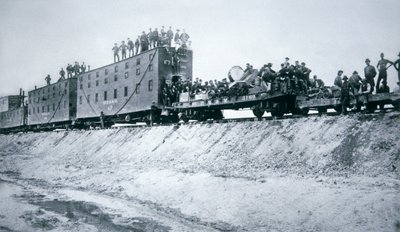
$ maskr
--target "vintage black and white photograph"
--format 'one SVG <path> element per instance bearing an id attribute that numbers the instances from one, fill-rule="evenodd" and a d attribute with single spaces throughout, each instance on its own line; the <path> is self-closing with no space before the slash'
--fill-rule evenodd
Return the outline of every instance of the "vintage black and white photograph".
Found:
<path id="1" fill-rule="evenodd" d="M 0 232 L 72 231 L 97 232 L 205 232 L 218 231 L 247 232 L 291 231 L 400 232 L 400 0 L 174 0 L 0 0 Z"/>

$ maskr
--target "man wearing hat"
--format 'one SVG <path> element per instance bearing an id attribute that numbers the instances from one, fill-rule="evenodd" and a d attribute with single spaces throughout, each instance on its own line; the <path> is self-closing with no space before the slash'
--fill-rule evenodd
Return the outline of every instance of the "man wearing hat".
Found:
<path id="1" fill-rule="evenodd" d="M 387 81 L 387 71 L 386 71 L 390 66 L 391 65 L 393 65 L 393 62 L 388 60 L 384 58 L 384 53 L 381 53 L 380 55 L 381 59 L 379 61 L 377 65 L 377 67 L 379 71 L 378 79 L 376 84 L 376 88 L 377 90 L 379 89 L 379 85 L 381 80 Z M 388 65 L 389 64 L 389 67 Z"/>
<path id="2" fill-rule="evenodd" d="M 129 37 L 127 40 L 128 41 L 127 44 L 129 49 L 128 51 L 129 57 L 132 57 L 134 54 L 134 44 L 132 40 L 131 41 Z"/>
<path id="3" fill-rule="evenodd" d="M 352 88 L 354 94 L 359 92 L 360 87 L 361 83 L 361 77 L 359 76 L 357 71 L 354 71 L 352 75 L 349 79 L 349 83 Z"/>
<path id="4" fill-rule="evenodd" d="M 128 47 L 125 43 L 125 41 L 122 41 L 120 46 L 119 48 L 121 51 L 122 55 L 122 59 L 126 59 L 126 52 L 128 48 Z"/>
<path id="5" fill-rule="evenodd" d="M 119 45 L 118 47 L 117 43 L 115 43 L 113 48 L 112 49 L 114 53 L 114 62 L 117 62 L 117 60 L 120 61 L 119 52 Z"/>
<path id="6" fill-rule="evenodd" d="M 146 51 L 148 50 L 149 42 L 147 35 L 145 31 L 143 31 L 141 37 L 140 35 L 140 40 L 141 52 Z"/>
<path id="7" fill-rule="evenodd" d="M 375 91 L 374 90 L 375 83 L 374 81 L 374 77 L 375 77 L 377 73 L 374 66 L 370 65 L 370 60 L 367 58 L 365 61 L 366 65 L 367 65 L 364 69 L 364 75 L 366 80 L 371 86 L 371 92 Z"/>
<path id="8" fill-rule="evenodd" d="M 350 97 L 350 93 L 351 87 L 348 81 L 348 77 L 345 75 L 342 80 L 343 80 L 341 90 L 341 96 L 340 100 L 342 105 L 342 114 L 347 114 L 347 107 L 349 104 Z"/>
<path id="9" fill-rule="evenodd" d="M 342 70 L 339 70 L 337 74 L 337 76 L 334 81 L 334 85 L 340 88 L 342 87 L 342 79 L 341 74 L 342 76 L 343 72 Z"/>
<path id="10" fill-rule="evenodd" d="M 174 34 L 170 25 L 169 28 L 167 32 L 168 43 L 171 48 L 171 42 L 174 36 Z"/>
<path id="11" fill-rule="evenodd" d="M 174 38 L 174 42 L 177 44 L 181 43 L 180 42 L 180 36 L 179 31 L 181 30 L 177 29 L 176 28 L 176 32 Z"/>
<path id="12" fill-rule="evenodd" d="M 393 65 L 397 71 L 398 73 L 398 80 L 397 84 L 398 84 L 400 88 L 400 58 L 398 59 L 393 63 Z M 400 57 L 400 51 L 398 55 Z"/>
<path id="13" fill-rule="evenodd" d="M 360 88 L 359 93 L 360 94 L 367 94 L 372 93 L 372 88 L 373 88 L 368 82 L 366 79 L 362 79 Z"/>
<path id="14" fill-rule="evenodd" d="M 286 57 L 285 60 L 284 64 L 287 69 L 290 65 L 289 61 L 289 57 Z"/>

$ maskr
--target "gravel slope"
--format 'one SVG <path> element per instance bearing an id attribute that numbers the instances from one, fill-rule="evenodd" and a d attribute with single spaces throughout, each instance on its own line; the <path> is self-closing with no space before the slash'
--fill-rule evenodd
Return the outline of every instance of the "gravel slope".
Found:
<path id="1" fill-rule="evenodd" d="M 306 118 L 270 121 L 212 124 L 203 124 L 138 128 L 114 130 L 60 132 L 8 135 L 0 135 L 0 172 L 20 172 L 22 177 L 41 179 L 53 184 L 59 184 L 142 202 L 158 210 L 217 230 L 278 231 L 393 231 L 399 229 L 400 207 L 400 114 L 392 112 L 387 114 L 338 116 L 311 116 Z"/>

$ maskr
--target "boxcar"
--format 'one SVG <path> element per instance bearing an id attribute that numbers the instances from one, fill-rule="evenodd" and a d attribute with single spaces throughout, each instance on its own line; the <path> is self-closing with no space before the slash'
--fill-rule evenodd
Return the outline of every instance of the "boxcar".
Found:
<path id="1" fill-rule="evenodd" d="M 28 92 L 28 125 L 31 127 L 41 127 L 45 126 L 58 127 L 64 127 L 70 124 L 74 120 L 76 119 L 76 100 L 77 78 L 68 78 L 68 79 L 59 81 L 53 84 L 38 88 Z"/>
<path id="2" fill-rule="evenodd" d="M 22 99 L 21 95 L 10 95 L 8 96 L 0 97 L 0 112 L 4 112 L 16 109 L 20 107 L 21 103 L 21 99 Z"/>
<path id="3" fill-rule="evenodd" d="M 102 112 L 109 118 L 113 117 L 117 120 L 134 121 L 145 121 L 150 115 L 153 108 L 158 109 L 160 113 L 165 107 L 162 100 L 162 90 L 166 82 L 170 81 L 174 75 L 179 75 L 186 80 L 192 80 L 192 50 L 178 51 L 173 48 L 159 47 L 141 53 L 135 56 L 89 71 L 78 76 L 77 103 L 77 118 L 84 123 L 90 121 L 96 121 Z M 177 56 L 179 60 L 179 65 L 177 65 Z"/>
<path id="4" fill-rule="evenodd" d="M 10 132 L 16 130 L 21 130 L 26 126 L 27 120 L 27 116 L 26 112 L 27 108 L 26 106 L 21 106 L 23 107 L 14 108 L 8 111 L 0 112 L 0 132 Z"/>

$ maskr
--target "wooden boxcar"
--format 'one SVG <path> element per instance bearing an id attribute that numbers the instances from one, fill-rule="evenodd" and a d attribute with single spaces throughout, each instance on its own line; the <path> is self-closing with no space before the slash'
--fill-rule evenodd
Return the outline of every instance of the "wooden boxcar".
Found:
<path id="1" fill-rule="evenodd" d="M 11 110 L 3 112 L 0 112 L 0 132 L 10 132 L 14 130 L 19 130 L 26 125 L 27 121 L 27 115 L 26 113 L 27 107 L 25 106 L 22 107 L 14 108 Z"/>
<path id="2" fill-rule="evenodd" d="M 192 50 L 178 51 L 173 48 L 159 47 L 141 53 L 135 56 L 89 71 L 78 76 L 77 103 L 77 118 L 83 122 L 96 120 L 102 112 L 109 118 L 116 116 L 117 120 L 122 119 L 126 121 L 145 121 L 145 118 L 149 116 L 152 109 L 155 108 L 160 110 L 164 108 L 162 97 L 162 90 L 166 81 L 170 81 L 174 75 L 179 75 L 186 80 L 192 80 Z M 177 56 L 179 61 L 179 65 L 177 65 Z"/>
<path id="3" fill-rule="evenodd" d="M 76 119 L 76 103 L 77 99 L 76 95 L 77 83 L 77 78 L 74 77 L 59 81 L 53 84 L 38 88 L 28 92 L 28 126 L 42 126 L 51 125 L 51 127 L 66 126 Z"/>
<path id="4" fill-rule="evenodd" d="M 20 107 L 21 103 L 21 99 L 22 99 L 20 95 L 10 95 L 8 96 L 0 97 L 0 112 L 4 112 L 16 109 Z"/>

